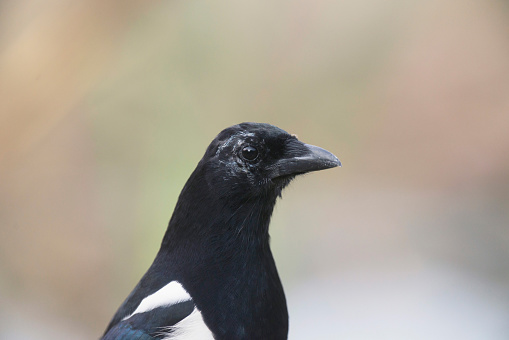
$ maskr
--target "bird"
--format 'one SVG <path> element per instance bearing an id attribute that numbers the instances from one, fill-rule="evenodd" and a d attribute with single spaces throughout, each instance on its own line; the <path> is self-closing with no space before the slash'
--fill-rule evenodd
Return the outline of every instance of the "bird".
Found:
<path id="1" fill-rule="evenodd" d="M 147 271 L 119 308 L 103 334 L 101 340 L 118 340 L 251 339 L 278 340 L 288 338 L 288 313 L 285 295 L 270 247 L 269 225 L 275 204 L 284 189 L 296 176 L 310 172 L 341 166 L 341 162 L 330 152 L 319 147 L 303 143 L 297 137 L 273 125 L 249 122 L 234 125 L 223 130 L 215 137 L 182 189 L 155 259 Z"/>

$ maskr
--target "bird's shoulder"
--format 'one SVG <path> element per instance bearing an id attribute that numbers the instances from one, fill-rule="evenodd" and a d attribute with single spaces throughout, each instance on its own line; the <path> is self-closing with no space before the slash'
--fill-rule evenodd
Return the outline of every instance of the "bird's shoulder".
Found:
<path id="1" fill-rule="evenodd" d="M 195 339 L 213 339 L 212 334 L 204 322 L 201 313 L 196 306 L 191 296 L 178 281 L 171 281 L 160 289 L 142 299 L 134 311 L 123 318 L 109 329 L 101 340 L 154 340 L 159 339 L 164 340 Z"/>

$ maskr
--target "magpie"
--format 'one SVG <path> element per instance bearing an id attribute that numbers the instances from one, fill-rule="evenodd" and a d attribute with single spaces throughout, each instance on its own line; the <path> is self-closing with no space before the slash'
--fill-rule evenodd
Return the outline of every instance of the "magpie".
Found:
<path id="1" fill-rule="evenodd" d="M 134 289 L 122 304 L 107 327 L 102 339 L 106 340 L 249 339 L 288 339 L 288 313 L 284 292 L 269 245 L 269 223 L 277 198 L 296 175 L 342 165 L 337 157 L 320 147 L 305 144 L 292 135 L 273 125 L 258 123 L 242 123 L 222 130 L 211 143 L 181 192 L 158 252 L 151 266 Z"/>

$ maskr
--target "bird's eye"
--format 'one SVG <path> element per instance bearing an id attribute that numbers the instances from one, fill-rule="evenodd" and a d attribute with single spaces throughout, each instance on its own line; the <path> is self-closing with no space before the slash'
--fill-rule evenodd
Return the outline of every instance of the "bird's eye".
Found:
<path id="1" fill-rule="evenodd" d="M 254 147 L 250 146 L 247 146 L 242 149 L 242 157 L 247 160 L 249 161 L 253 161 L 257 158 L 259 154 L 258 150 Z"/>

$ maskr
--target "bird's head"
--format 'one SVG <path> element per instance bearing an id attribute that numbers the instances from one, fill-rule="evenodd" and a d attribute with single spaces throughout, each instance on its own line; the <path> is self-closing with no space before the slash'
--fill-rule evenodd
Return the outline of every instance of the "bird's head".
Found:
<path id="1" fill-rule="evenodd" d="M 216 192 L 227 197 L 239 197 L 248 198 L 258 196 L 271 196 L 276 197 L 281 194 L 282 189 L 297 175 L 319 170 L 341 166 L 340 162 L 336 156 L 324 149 L 304 143 L 298 140 L 296 136 L 269 124 L 253 123 L 242 123 L 228 128 L 219 133 L 209 146 L 200 164 L 205 170 L 205 176 L 209 187 L 215 188 Z"/>
<path id="2" fill-rule="evenodd" d="M 197 239 L 201 235 L 208 240 L 213 234 L 216 243 L 220 240 L 234 240 L 239 231 L 232 234 L 229 230 L 242 230 L 259 236 L 247 240 L 261 240 L 263 244 L 268 242 L 268 227 L 274 206 L 283 189 L 295 176 L 306 173 L 341 166 L 340 160 L 331 153 L 321 148 L 303 143 L 295 136 L 270 124 L 250 123 L 242 123 L 225 129 L 219 133 L 209 146 L 200 162 L 182 190 L 162 245 L 171 249 L 170 242 L 180 245 L 187 244 L 183 240 Z"/>

